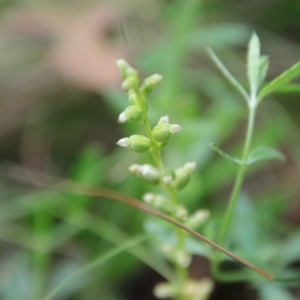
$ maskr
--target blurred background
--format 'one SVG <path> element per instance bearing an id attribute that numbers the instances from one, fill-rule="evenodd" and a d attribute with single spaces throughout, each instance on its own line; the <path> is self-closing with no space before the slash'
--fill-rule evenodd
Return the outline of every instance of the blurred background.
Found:
<path id="1" fill-rule="evenodd" d="M 210 46 L 243 85 L 247 85 L 245 66 L 247 44 L 253 30 L 260 36 L 263 54 L 270 56 L 270 66 L 267 78 L 271 80 L 300 59 L 300 2 L 296 0 L 266 0 L 262 1 L 178 0 L 59 0 L 1 0 L 0 5 L 0 156 L 1 161 L 0 186 L 0 254 L 0 300 L 40 300 L 66 278 L 84 268 L 102 254 L 144 230 L 157 236 L 167 228 L 154 219 L 123 205 L 106 200 L 42 190 L 22 184 L 14 177 L 20 177 L 22 167 L 92 185 L 108 187 L 140 199 L 143 194 L 153 188 L 128 173 L 128 166 L 133 163 L 149 161 L 148 157 L 134 154 L 114 146 L 118 139 L 141 131 L 136 124 L 121 125 L 116 122 L 119 114 L 127 105 L 126 94 L 119 88 L 121 80 L 114 60 L 124 58 L 139 70 L 142 78 L 153 73 L 162 73 L 164 80 L 149 98 L 149 115 L 154 125 L 161 116 L 168 114 L 172 122 L 180 124 L 185 130 L 172 140 L 164 153 L 166 165 L 174 169 L 189 161 L 197 161 L 197 170 L 191 185 L 180 194 L 189 211 L 204 207 L 212 211 L 211 222 L 201 230 L 209 237 L 215 239 L 215 232 L 231 188 L 236 169 L 211 151 L 209 143 L 214 142 L 233 155 L 239 156 L 245 132 L 246 107 L 242 99 L 226 82 L 208 59 L 205 47 Z M 240 254 L 268 269 L 292 275 L 300 269 L 300 204 L 299 200 L 300 118 L 299 93 L 277 94 L 265 100 L 259 110 L 253 145 L 267 145 L 277 148 L 287 156 L 284 162 L 260 163 L 250 168 L 235 223 L 243 222 L 243 226 L 235 226 L 230 238 L 234 249 L 241 249 Z M 79 300 L 157 299 L 152 295 L 153 286 L 162 280 L 169 266 L 161 262 L 161 253 L 149 243 L 140 245 L 109 260 L 104 264 L 70 280 L 50 299 Z M 283 300 L 300 299 L 300 287 L 268 284 L 254 277 L 252 282 L 216 283 L 210 299 L 243 299 Z M 209 264 L 202 244 L 192 245 L 190 250 L 195 256 L 190 272 L 193 278 L 210 277 Z"/>

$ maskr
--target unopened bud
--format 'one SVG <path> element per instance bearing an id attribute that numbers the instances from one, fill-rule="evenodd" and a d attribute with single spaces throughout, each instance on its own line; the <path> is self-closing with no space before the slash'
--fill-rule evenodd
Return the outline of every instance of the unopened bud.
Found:
<path id="1" fill-rule="evenodd" d="M 188 212 L 186 208 L 184 206 L 178 205 L 175 209 L 175 217 L 181 221 L 186 221 L 188 217 Z"/>
<path id="2" fill-rule="evenodd" d="M 126 60 L 122 59 L 118 59 L 116 62 L 117 67 L 118 67 L 122 77 L 125 78 L 126 74 L 126 70 L 129 66 L 128 62 Z"/>
<path id="3" fill-rule="evenodd" d="M 180 168 L 175 171 L 175 178 L 171 183 L 172 186 L 178 190 L 180 190 L 184 188 L 188 183 L 190 179 L 190 178 L 189 174 L 185 172 L 183 168 Z"/>
<path id="4" fill-rule="evenodd" d="M 127 77 L 126 77 L 122 83 L 122 85 L 121 85 L 124 90 L 128 91 L 133 90 L 138 88 L 138 80 L 137 76 L 129 76 Z"/>
<path id="5" fill-rule="evenodd" d="M 191 262 L 191 255 L 184 251 L 176 251 L 174 255 L 174 259 L 178 265 L 185 268 L 189 266 Z"/>
<path id="6" fill-rule="evenodd" d="M 152 131 L 152 136 L 155 141 L 159 142 L 163 142 L 168 141 L 169 138 L 171 134 L 169 129 L 170 125 L 171 124 L 165 123 L 164 123 L 155 126 Z"/>
<path id="7" fill-rule="evenodd" d="M 185 223 L 186 226 L 193 229 L 194 228 L 196 228 L 202 224 L 209 218 L 210 214 L 211 213 L 207 210 L 206 210 L 202 209 L 204 210 L 200 210 L 196 211 L 193 215 L 191 215 Z"/>
<path id="8" fill-rule="evenodd" d="M 128 94 L 128 100 L 131 105 L 137 105 L 139 104 L 138 101 L 136 93 L 135 93 L 132 91 L 131 90 Z"/>
<path id="9" fill-rule="evenodd" d="M 183 296 L 187 299 L 196 300 L 203 300 L 208 299 L 208 297 L 213 287 L 213 282 L 208 278 L 202 278 L 202 279 L 198 281 L 194 280 L 190 280 L 186 282 L 182 290 L 182 292 Z"/>
<path id="10" fill-rule="evenodd" d="M 137 175 L 141 175 L 142 174 L 142 170 L 143 166 L 142 165 L 134 164 L 129 167 L 129 171 Z"/>
<path id="11" fill-rule="evenodd" d="M 158 74 L 155 74 L 145 79 L 141 87 L 141 91 L 145 94 L 149 94 L 156 85 L 162 80 L 162 76 Z"/>
<path id="12" fill-rule="evenodd" d="M 130 146 L 128 147 L 134 151 L 139 153 L 144 152 L 150 149 L 151 145 L 150 140 L 144 136 L 138 135 L 133 135 L 129 137 L 130 142 Z"/>
<path id="13" fill-rule="evenodd" d="M 142 168 L 142 172 L 141 174 L 144 179 L 150 183 L 151 183 L 155 184 L 159 182 L 160 177 L 160 173 L 159 170 L 152 166 L 147 164 L 144 164 Z"/>
<path id="14" fill-rule="evenodd" d="M 184 171 L 189 174 L 191 174 L 194 170 L 196 167 L 196 162 L 190 162 L 186 163 L 183 167 Z"/>
<path id="15" fill-rule="evenodd" d="M 137 105 L 131 105 L 127 107 L 124 112 L 122 112 L 119 116 L 118 122 L 123 123 L 127 121 L 132 121 L 136 122 L 140 121 L 143 115 L 143 111 L 142 108 Z"/>
<path id="16" fill-rule="evenodd" d="M 160 283 L 156 285 L 153 292 L 154 294 L 158 299 L 173 298 L 174 295 L 176 295 L 176 289 L 174 286 L 167 282 L 163 282 L 165 283 Z"/>

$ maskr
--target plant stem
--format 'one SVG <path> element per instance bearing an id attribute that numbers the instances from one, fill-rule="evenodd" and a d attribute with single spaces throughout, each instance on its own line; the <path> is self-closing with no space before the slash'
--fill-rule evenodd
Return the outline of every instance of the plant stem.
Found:
<path id="1" fill-rule="evenodd" d="M 144 113 L 142 119 L 146 133 L 150 141 L 151 145 L 151 155 L 155 164 L 160 170 L 162 173 L 165 172 L 165 168 L 162 159 L 161 155 L 161 151 L 156 142 L 152 136 L 152 132 L 150 124 L 147 115 L 146 100 L 143 94 L 137 89 L 135 92 L 138 98 L 139 104 L 143 107 Z M 180 263 L 175 262 L 175 266 L 178 278 L 178 285 L 177 287 L 179 292 L 177 296 L 177 300 L 187 300 L 181 292 L 183 289 L 188 277 L 187 269 L 179 264 Z M 177 240 L 177 247 L 176 245 L 178 251 L 184 251 L 185 247 L 186 233 L 179 228 L 175 229 Z M 174 206 L 179 203 L 178 198 L 177 191 L 172 187 L 168 185 L 162 184 L 163 188 L 169 193 L 170 199 Z"/>
<path id="2" fill-rule="evenodd" d="M 233 214 L 241 189 L 244 179 L 247 167 L 247 163 L 249 155 L 249 152 L 252 140 L 253 133 L 255 120 L 256 110 L 256 96 L 252 95 L 248 105 L 249 111 L 247 127 L 247 131 L 243 151 L 241 163 L 238 170 L 235 181 L 234 186 L 232 190 L 230 198 L 222 224 L 221 229 L 218 240 L 218 243 L 223 246 L 225 242 L 230 226 L 232 219 Z M 221 254 L 222 253 L 218 252 L 215 257 L 213 264 L 213 271 L 218 275 L 218 266 L 221 258 Z"/>

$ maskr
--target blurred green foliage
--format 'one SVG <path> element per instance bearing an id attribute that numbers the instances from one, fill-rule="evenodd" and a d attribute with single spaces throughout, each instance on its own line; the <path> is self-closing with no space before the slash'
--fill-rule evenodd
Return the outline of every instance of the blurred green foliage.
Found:
<path id="1" fill-rule="evenodd" d="M 49 1 L 1 1 L 0 66 L 1 111 L 0 152 L 3 169 L 0 180 L 1 195 L 0 210 L 1 267 L 0 298 L 4 300 L 40 300 L 60 283 L 79 270 L 84 270 L 89 263 L 137 236 L 145 230 L 155 235 L 154 242 L 172 238 L 168 225 L 123 205 L 106 200 L 29 188 L 7 178 L 11 165 L 6 166 L 7 161 L 17 162 L 25 166 L 94 186 L 105 186 L 138 198 L 149 189 L 147 185 L 127 173 L 128 166 L 137 161 L 137 156 L 115 148 L 114 143 L 121 137 L 131 133 L 134 125 L 118 126 L 115 120 L 126 105 L 126 97 L 117 87 L 91 91 L 64 80 L 48 66 L 47 56 L 49 49 L 55 45 L 55 35 L 33 35 L 17 32 L 14 22 L 7 21 L 14 10 L 49 9 Z M 183 132 L 171 141 L 169 147 L 163 154 L 167 165 L 174 169 L 187 161 L 196 161 L 198 168 L 189 188 L 179 194 L 191 212 L 201 207 L 212 211 L 211 221 L 200 229 L 202 234 L 214 240 L 232 183 L 236 167 L 216 155 L 208 145 L 213 141 L 235 157 L 240 153 L 245 124 L 245 107 L 239 96 L 219 75 L 212 66 L 204 50 L 205 46 L 212 47 L 241 82 L 245 82 L 244 73 L 245 46 L 253 28 L 260 33 L 264 53 L 270 53 L 271 67 L 268 77 L 273 78 L 299 59 L 298 36 L 291 33 L 298 29 L 299 5 L 297 1 L 279 1 L 275 6 L 269 1 L 255 1 L 250 4 L 243 1 L 149 1 L 113 1 L 113 5 L 125 10 L 122 21 L 116 29 L 116 40 L 131 52 L 131 58 L 142 74 L 161 73 L 165 79 L 149 101 L 150 118 L 155 123 L 161 115 L 167 115 L 183 127 Z M 293 106 L 291 119 L 287 101 L 296 96 L 280 95 L 279 100 L 271 97 L 262 104 L 252 146 L 265 145 L 280 149 L 287 157 L 285 162 L 261 162 L 251 166 L 236 213 L 230 236 L 230 250 L 275 273 L 285 276 L 299 274 L 300 249 L 298 224 L 300 219 L 296 200 L 299 193 L 299 134 L 298 103 Z M 124 283 L 136 281 L 146 264 L 164 278 L 173 279 L 169 267 L 150 241 L 128 249 L 78 277 L 59 291 L 53 299 L 95 300 L 142 299 L 125 294 Z M 297 299 L 298 285 L 267 283 L 254 275 L 247 287 L 256 289 L 260 300 Z M 52 6 L 61 13 L 67 8 L 78 13 L 81 6 L 95 5 L 96 1 L 56 2 Z M 192 253 L 209 257 L 211 249 L 191 238 L 188 245 Z"/>

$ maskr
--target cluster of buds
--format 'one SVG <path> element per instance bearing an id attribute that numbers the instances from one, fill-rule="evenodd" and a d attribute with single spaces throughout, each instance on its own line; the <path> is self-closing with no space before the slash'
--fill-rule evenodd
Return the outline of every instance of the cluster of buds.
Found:
<path id="1" fill-rule="evenodd" d="M 129 171 L 143 178 L 148 182 L 154 184 L 162 184 L 171 186 L 176 189 L 179 190 L 183 189 L 188 183 L 190 179 L 190 175 L 195 168 L 196 164 L 195 162 L 188 162 L 181 168 L 179 168 L 174 171 L 167 170 L 161 171 L 157 168 L 153 166 L 148 164 L 142 165 L 134 164 L 129 167 Z M 150 148 L 150 142 L 146 137 L 143 144 L 139 145 L 135 143 L 136 139 L 134 138 L 138 137 L 145 138 L 141 136 L 134 135 L 129 138 L 125 138 L 119 141 L 118 144 L 125 147 L 129 147 L 137 152 L 142 152 L 141 149 Z"/>
<path id="2" fill-rule="evenodd" d="M 188 221 L 188 212 L 186 208 L 182 205 L 175 205 L 168 199 L 160 195 L 156 195 L 151 193 L 146 193 L 143 197 L 144 202 L 167 213 L 171 215 L 180 221 Z"/>
<path id="3" fill-rule="evenodd" d="M 138 122 L 146 117 L 147 109 L 146 97 L 158 83 L 162 80 L 162 76 L 158 74 L 155 74 L 145 79 L 139 88 L 139 81 L 138 72 L 127 63 L 124 59 L 121 59 L 116 62 L 123 80 L 122 86 L 128 93 L 129 106 L 126 107 L 124 111 L 119 114 L 118 122 L 123 123 L 128 121 L 133 122 Z M 155 143 L 157 147 L 161 149 L 166 146 L 170 137 L 171 136 L 181 131 L 182 129 L 178 124 L 169 124 L 169 118 L 166 116 L 161 118 L 156 126 L 152 130 L 151 135 L 152 143 Z M 119 140 L 117 144 L 120 146 L 129 148 L 136 152 L 145 152 L 151 148 L 151 143 L 148 138 L 140 135 L 133 135 L 133 136 Z"/>
<path id="4" fill-rule="evenodd" d="M 168 116 L 163 116 L 159 121 L 157 125 L 152 129 L 151 134 L 154 143 L 156 143 L 157 147 L 161 149 L 166 146 L 169 140 L 170 136 L 180 132 L 182 129 L 179 125 L 175 124 L 170 124 Z M 126 147 L 134 151 L 139 153 L 147 151 L 151 148 L 151 141 L 147 137 L 140 135 L 133 135 L 128 138 L 123 138 L 118 141 L 117 144 L 122 147 Z M 140 106 L 136 105 L 129 105 L 119 116 L 119 122 L 124 122 L 128 120 L 133 120 L 138 121 L 142 118 L 143 110 Z"/>

